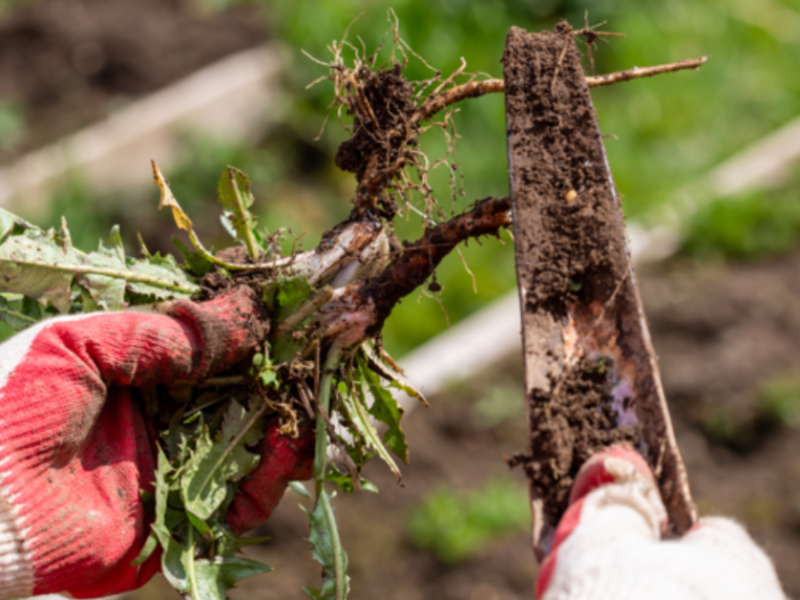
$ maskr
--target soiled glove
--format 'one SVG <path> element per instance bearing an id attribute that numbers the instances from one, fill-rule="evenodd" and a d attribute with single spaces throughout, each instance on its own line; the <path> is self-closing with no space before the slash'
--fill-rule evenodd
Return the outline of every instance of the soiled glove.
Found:
<path id="1" fill-rule="evenodd" d="M 152 491 L 155 461 L 154 432 L 145 420 L 133 388 L 179 380 L 202 380 L 231 366 L 250 354 L 262 332 L 256 319 L 256 294 L 245 288 L 201 305 L 182 300 L 168 305 L 163 314 L 126 312 L 55 318 L 28 329 L 0 346 L 0 600 L 50 593 L 67 593 L 79 599 L 123 592 L 144 584 L 160 567 L 160 553 L 156 553 L 139 567 L 130 566 L 149 534 L 150 520 L 140 501 L 140 490 Z M 238 533 L 267 520 L 290 480 L 309 478 L 313 456 L 313 433 L 294 440 L 269 428 L 261 446 L 262 461 L 242 485 L 228 515 L 228 521 Z"/>
<path id="2" fill-rule="evenodd" d="M 556 531 L 551 552 L 542 564 L 536 588 L 539 600 L 746 600 L 781 600 L 785 598 L 771 561 L 755 544 L 741 526 L 731 520 L 722 518 L 706 518 L 680 539 L 662 540 L 661 535 L 667 523 L 667 514 L 649 468 L 641 456 L 629 447 L 617 446 L 597 453 L 581 468 L 571 492 L 570 505 Z"/>

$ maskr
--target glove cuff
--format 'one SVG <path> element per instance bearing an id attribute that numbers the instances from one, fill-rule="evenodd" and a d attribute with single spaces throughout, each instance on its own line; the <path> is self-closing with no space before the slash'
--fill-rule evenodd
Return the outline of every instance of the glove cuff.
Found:
<path id="1" fill-rule="evenodd" d="M 2 474 L 0 474 L 0 599 L 28 597 L 33 593 L 33 570 L 30 558 L 26 551 L 21 527 L 16 512 L 11 505 L 7 502 L 2 484 Z"/>

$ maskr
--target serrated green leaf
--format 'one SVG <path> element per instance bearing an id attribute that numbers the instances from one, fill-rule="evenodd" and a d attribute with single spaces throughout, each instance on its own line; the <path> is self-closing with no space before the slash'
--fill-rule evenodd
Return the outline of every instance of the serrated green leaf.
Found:
<path id="1" fill-rule="evenodd" d="M 84 306 L 84 311 L 97 310 L 121 310 L 125 305 L 125 296 L 126 282 L 122 279 L 94 274 L 87 274 L 80 277 L 80 282 L 83 290 L 85 290 L 90 300 L 89 306 Z M 89 255 L 94 266 L 104 267 L 123 272 L 126 268 L 126 259 L 121 237 L 119 233 L 119 228 L 116 224 L 112 229 L 107 240 L 107 247 L 101 240 L 97 251 Z"/>
<path id="2" fill-rule="evenodd" d="M 3 295 L 0 295 L 0 321 L 4 322 L 16 331 L 20 331 L 36 323 L 41 318 L 29 315 L 22 305 L 22 301 L 14 301 L 12 305 Z"/>
<path id="3" fill-rule="evenodd" d="M 219 200 L 225 210 L 224 216 L 230 223 L 235 233 L 235 238 L 244 244 L 252 259 L 257 259 L 261 249 L 258 246 L 253 234 L 256 226 L 256 220 L 249 210 L 254 201 L 250 188 L 250 182 L 246 175 L 237 169 L 229 166 L 223 173 L 219 180 L 218 189 Z"/>
<path id="4" fill-rule="evenodd" d="M 47 232 L 32 228 L 19 235 L 9 235 L 0 246 L 0 291 L 5 292 L 21 293 L 46 303 L 50 303 L 62 313 L 67 313 L 70 307 L 73 273 L 70 269 L 81 265 L 81 258 L 70 245 L 61 245 L 55 238 L 55 233 L 51 230 Z"/>
<path id="5" fill-rule="evenodd" d="M 186 510 L 203 520 L 208 519 L 224 503 L 229 492 L 227 483 L 238 481 L 252 470 L 259 463 L 259 456 L 247 451 L 244 438 L 264 411 L 265 407 L 248 410 L 235 401 L 231 401 L 225 413 L 221 429 L 215 439 L 211 439 L 208 426 L 203 427 L 197 439 L 197 445 L 187 461 L 181 477 L 181 490 Z"/>
<path id="6" fill-rule="evenodd" d="M 339 490 L 345 493 L 351 493 L 357 490 L 353 480 L 353 476 L 342 471 L 332 463 L 327 466 L 326 481 L 334 483 L 338 486 Z M 358 478 L 358 489 L 378 493 L 378 488 L 369 481 L 355 473 Z"/>
<path id="7" fill-rule="evenodd" d="M 283 280 L 277 283 L 277 290 L 275 299 L 276 303 L 275 310 L 273 317 L 276 322 L 280 322 L 301 307 L 313 293 L 313 289 L 308 279 L 305 275 L 297 275 Z"/>
<path id="8" fill-rule="evenodd" d="M 409 458 L 408 447 L 405 435 L 400 425 L 404 410 L 397 402 L 390 392 L 382 386 L 377 376 L 370 370 L 365 361 L 358 359 L 359 370 L 373 398 L 373 403 L 368 412 L 379 421 L 387 425 L 387 429 L 382 438 L 387 447 L 407 465 Z"/>
<path id="9" fill-rule="evenodd" d="M 17 226 L 20 219 L 11 213 L 0 208 L 0 244 L 14 231 Z"/>
<path id="10" fill-rule="evenodd" d="M 287 486 L 297 493 L 304 497 L 309 499 L 312 497 L 310 493 L 305 486 L 301 482 L 297 481 L 290 481 Z"/>
<path id="11" fill-rule="evenodd" d="M 183 257 L 185 263 L 189 270 L 197 277 L 202 277 L 210 272 L 214 269 L 214 264 L 209 261 L 198 252 L 194 251 L 189 248 L 177 237 L 173 235 L 172 240 L 173 245 L 177 248 Z"/>
<path id="12" fill-rule="evenodd" d="M 277 389 L 279 386 L 278 375 L 275 366 L 268 355 L 264 353 L 256 353 L 253 358 L 252 363 L 253 367 L 250 372 L 251 375 L 259 379 L 264 387 L 273 387 Z"/>
<path id="13" fill-rule="evenodd" d="M 172 258 L 149 257 L 143 261 L 125 260 L 119 233 L 113 229 L 107 246 L 102 244 L 97 252 L 84 253 L 72 247 L 67 232 L 45 231 L 32 226 L 4 211 L 0 227 L 4 231 L 0 245 L 0 292 L 20 293 L 37 300 L 44 305 L 50 304 L 62 314 L 70 311 L 73 285 L 78 282 L 90 302 L 88 308 L 119 309 L 123 304 L 123 290 L 161 300 L 189 297 L 200 289 L 180 268 Z"/>
<path id="14" fill-rule="evenodd" d="M 347 555 L 340 543 L 334 512 L 330 502 L 333 497 L 322 489 L 313 512 L 303 509 L 308 518 L 310 526 L 310 534 L 308 539 L 312 546 L 312 557 L 323 566 L 322 585 L 320 591 L 303 589 L 318 600 L 344 600 L 349 592 L 349 578 L 347 574 Z"/>
<path id="15" fill-rule="evenodd" d="M 393 387 L 420 401 L 424 405 L 428 407 L 429 403 L 422 393 L 405 380 L 402 374 L 396 370 L 398 367 L 396 365 L 390 365 L 380 357 L 376 353 L 371 344 L 368 340 L 361 347 L 367 359 L 367 363 L 370 369 L 389 382 L 390 387 Z"/>
<path id="16" fill-rule="evenodd" d="M 139 261 L 128 261 L 128 269 L 132 274 L 144 276 L 150 278 L 153 282 L 145 280 L 129 280 L 126 287 L 130 292 L 144 296 L 148 296 L 160 300 L 179 298 L 189 298 L 200 289 L 191 277 L 186 274 L 177 263 L 172 255 L 161 256 L 157 253 Z"/>
<path id="17" fill-rule="evenodd" d="M 168 504 L 169 484 L 169 478 L 174 469 L 160 445 L 157 444 L 157 465 L 154 475 L 154 487 L 155 513 L 151 532 L 141 552 L 133 562 L 131 566 L 137 566 L 144 563 L 150 556 L 155 549 L 158 541 L 166 551 L 168 544 L 169 532 L 166 527 L 166 513 Z"/>
<path id="18" fill-rule="evenodd" d="M 142 548 L 139 555 L 131 562 L 131 566 L 138 566 L 144 563 L 153 553 L 158 545 L 158 539 L 155 533 L 151 531 Z"/>
<path id="19" fill-rule="evenodd" d="M 206 539 L 213 539 L 213 535 L 211 529 L 207 523 L 190 512 L 186 511 L 186 516 L 193 527 Z"/>
<path id="20" fill-rule="evenodd" d="M 162 560 L 162 572 L 170 584 L 179 592 L 188 592 L 190 588 L 190 578 L 186 568 L 186 563 L 191 564 L 193 560 L 192 552 L 194 551 L 194 547 L 187 549 L 173 538 L 168 530 L 162 526 L 153 526 L 153 530 L 156 534 L 163 549 Z"/>
<path id="21" fill-rule="evenodd" d="M 270 572 L 272 568 L 261 562 L 239 557 L 217 557 L 209 559 L 194 560 L 194 587 L 192 595 L 193 600 L 224 600 L 226 591 L 234 587 L 238 582 L 247 577 Z"/>
<path id="22" fill-rule="evenodd" d="M 342 399 L 355 430 L 365 441 L 369 446 L 373 448 L 399 480 L 402 478 L 401 472 L 394 461 L 369 416 L 362 386 L 353 386 L 352 393 L 350 389 L 345 389 L 342 394 Z"/>
<path id="23" fill-rule="evenodd" d="M 306 276 L 299 275 L 277 281 L 264 291 L 265 300 L 272 311 L 274 330 L 278 331 L 281 322 L 306 303 L 314 291 Z M 306 346 L 307 342 L 305 338 L 295 339 L 291 331 L 279 336 L 272 341 L 271 348 L 275 365 L 290 361 Z"/>

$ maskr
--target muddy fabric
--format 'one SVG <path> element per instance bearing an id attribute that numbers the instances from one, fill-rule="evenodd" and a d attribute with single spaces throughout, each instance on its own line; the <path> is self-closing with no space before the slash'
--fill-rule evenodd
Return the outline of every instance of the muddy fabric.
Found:
<path id="1" fill-rule="evenodd" d="M 264 334 L 252 317 L 260 311 L 258 295 L 245 286 L 234 292 L 203 304 L 181 301 L 166 306 L 167 314 L 130 312 L 84 315 L 52 319 L 26 330 L 0 346 L 0 599 L 51 593 L 67 593 L 77 598 L 96 597 L 127 591 L 143 584 L 161 567 L 158 551 L 140 567 L 131 566 L 149 533 L 150 518 L 142 506 L 140 490 L 152 491 L 156 453 L 154 435 L 138 400 L 137 389 L 178 380 L 202 380 L 246 358 Z M 289 480 L 309 478 L 313 453 L 313 434 L 292 440 L 269 429 L 261 448 L 265 459 L 244 485 L 246 496 L 234 505 L 233 524 L 239 530 L 252 528 L 268 517 L 280 498 Z"/>

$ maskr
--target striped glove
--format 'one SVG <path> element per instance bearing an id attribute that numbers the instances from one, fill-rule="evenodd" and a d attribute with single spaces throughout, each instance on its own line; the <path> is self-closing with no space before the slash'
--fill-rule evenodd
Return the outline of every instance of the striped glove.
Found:
<path id="1" fill-rule="evenodd" d="M 781 600 L 785 598 L 770 559 L 751 539 L 741 526 L 727 518 L 704 518 L 681 539 L 661 539 L 667 523 L 667 515 L 652 474 L 644 459 L 629 446 L 615 446 L 595 454 L 581 469 L 571 490 L 570 505 L 556 530 L 551 551 L 541 567 L 536 586 L 536 596 L 541 600 L 731 600 Z"/>
<path id="2" fill-rule="evenodd" d="M 134 388 L 179 380 L 202 380 L 245 359 L 264 335 L 263 327 L 254 316 L 258 314 L 256 293 L 239 287 L 235 292 L 203 304 L 180 301 L 165 305 L 161 313 L 120 312 L 54 318 L 22 332 L 0 346 L 0 600 L 50 593 L 65 593 L 80 599 L 123 592 L 145 584 L 160 567 L 160 553 L 156 553 L 139 567 L 130 566 L 150 532 L 150 519 L 140 502 L 140 490 L 152 491 L 155 465 L 155 432 L 144 416 Z M 313 455 L 313 433 L 294 440 L 280 435 L 273 426 L 261 443 L 262 462 L 244 481 L 227 517 L 236 533 L 253 528 L 268 518 L 290 480 L 310 478 Z"/>

